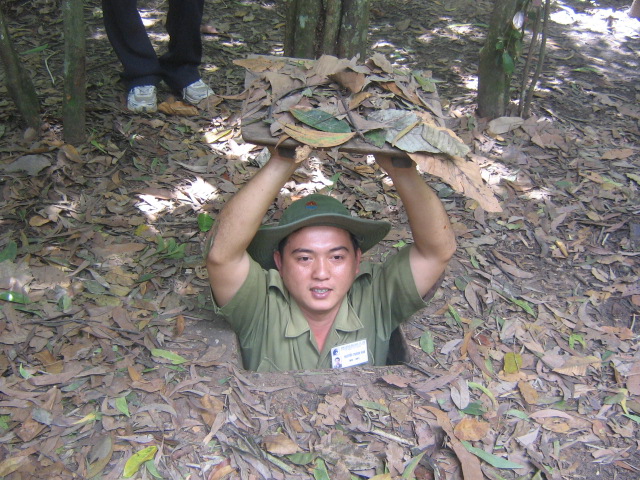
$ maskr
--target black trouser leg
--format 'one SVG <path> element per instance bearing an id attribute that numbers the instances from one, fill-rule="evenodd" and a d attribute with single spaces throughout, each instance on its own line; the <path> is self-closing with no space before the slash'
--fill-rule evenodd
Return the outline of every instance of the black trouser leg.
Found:
<path id="1" fill-rule="evenodd" d="M 142 85 L 157 85 L 162 75 L 163 71 L 155 51 L 149 39 L 145 28 L 137 9 L 137 0 L 102 0 L 103 14 L 105 29 L 111 44 L 123 67 L 122 76 L 126 82 L 129 89 Z"/>
<path id="2" fill-rule="evenodd" d="M 168 52 L 160 57 L 160 63 L 163 74 L 163 78 L 171 88 L 178 91 L 201 78 L 198 71 L 202 55 L 202 43 L 200 29 L 204 5 L 204 0 L 169 0 L 169 9 L 167 17 L 166 27 L 170 37 Z"/>

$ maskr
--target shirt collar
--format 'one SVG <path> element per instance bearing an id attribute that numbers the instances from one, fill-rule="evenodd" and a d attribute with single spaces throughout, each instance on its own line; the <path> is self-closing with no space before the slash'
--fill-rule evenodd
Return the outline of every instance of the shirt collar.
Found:
<path id="1" fill-rule="evenodd" d="M 336 331 L 352 332 L 360 329 L 364 327 L 362 323 L 349 304 L 348 298 L 345 297 L 336 316 L 332 329 Z M 298 305 L 295 301 L 289 297 L 290 305 L 290 310 L 291 316 L 285 328 L 285 338 L 296 337 L 310 331 L 309 325 Z"/>

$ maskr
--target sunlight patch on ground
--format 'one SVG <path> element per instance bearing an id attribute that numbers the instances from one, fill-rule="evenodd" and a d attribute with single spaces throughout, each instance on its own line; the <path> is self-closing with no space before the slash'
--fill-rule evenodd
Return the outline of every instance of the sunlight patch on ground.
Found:
<path id="1" fill-rule="evenodd" d="M 162 20 L 162 17 L 155 16 L 153 15 L 157 15 L 157 11 L 153 10 L 138 9 L 140 16 L 145 27 L 149 28 L 152 27 Z"/>
<path id="2" fill-rule="evenodd" d="M 214 200 L 217 196 L 217 189 L 208 182 L 200 177 L 196 177 L 195 180 L 188 184 L 179 188 L 180 190 L 190 198 L 193 204 L 204 204 Z"/>
<path id="3" fill-rule="evenodd" d="M 478 77 L 476 76 L 463 76 L 462 79 L 463 83 L 465 87 L 466 88 L 472 91 L 477 91 L 478 87 Z"/>
<path id="4" fill-rule="evenodd" d="M 629 17 L 627 9 L 615 11 L 609 8 L 594 8 L 583 13 L 574 11 L 571 7 L 561 2 L 558 10 L 550 14 L 550 20 L 566 27 L 566 35 L 574 41 L 577 46 L 588 44 L 595 46 L 605 52 L 611 49 L 616 50 L 619 54 L 633 56 L 633 61 L 637 61 L 637 54 L 634 55 L 627 44 L 630 38 L 637 39 L 640 35 L 640 20 Z M 599 60 L 594 58 L 591 62 L 603 66 L 609 66 L 607 60 L 608 54 Z M 635 68 L 628 65 L 624 65 L 630 69 Z"/>
<path id="5" fill-rule="evenodd" d="M 160 194 L 147 193 L 138 195 L 141 201 L 136 204 L 136 208 L 148 218 L 153 221 L 157 220 L 160 214 L 172 213 L 177 209 L 187 207 L 195 212 L 201 211 L 203 205 L 215 201 L 219 193 L 216 187 L 200 177 L 196 177 L 195 180 L 176 186 L 171 193 L 171 198 L 164 197 Z"/>
<path id="6" fill-rule="evenodd" d="M 483 178 L 494 191 L 499 191 L 504 189 L 505 184 L 511 184 L 520 194 L 520 198 L 535 200 L 543 200 L 550 197 L 551 193 L 549 189 L 545 187 L 529 188 L 528 182 L 522 182 L 522 169 L 518 168 L 513 168 L 505 164 L 500 161 L 485 157 L 487 161 L 486 164 L 481 166 L 481 174 Z"/>

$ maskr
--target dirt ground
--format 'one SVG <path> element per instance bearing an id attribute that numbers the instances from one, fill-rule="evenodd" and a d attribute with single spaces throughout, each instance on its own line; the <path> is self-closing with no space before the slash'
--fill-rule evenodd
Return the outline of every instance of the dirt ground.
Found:
<path id="1" fill-rule="evenodd" d="M 280 2 L 206 0 L 202 76 L 216 90 L 216 101 L 192 114 L 133 115 L 126 111 L 118 63 L 103 32 L 99 2 L 86 2 L 88 142 L 73 146 L 63 143 L 61 119 L 63 53 L 60 7 L 55 1 L 3 2 L 16 46 L 36 83 L 45 122 L 40 135 L 24 129 L 4 88 L 0 101 L 0 478 L 120 478 L 128 468 L 133 479 L 301 478 L 538 479 L 639 478 L 640 363 L 638 314 L 640 310 L 639 98 L 640 22 L 626 16 L 627 1 L 557 1 L 553 6 L 544 68 L 533 100 L 531 117 L 503 132 L 475 115 L 478 53 L 483 44 L 492 1 L 373 0 L 370 51 L 384 54 L 395 66 L 432 72 L 449 124 L 481 160 L 484 179 L 499 198 L 504 212 L 491 214 L 436 179 L 425 177 L 444 201 L 460 247 L 432 304 L 406 323 L 408 365 L 321 372 L 252 373 L 242 370 L 233 335 L 213 316 L 202 258 L 202 213 L 214 219 L 225 201 L 256 171 L 259 148 L 242 142 L 240 110 L 245 71 L 232 62 L 249 54 L 282 55 L 283 14 Z M 329 190 L 361 215 L 393 222 L 392 235 L 370 254 L 377 261 L 410 239 L 406 217 L 382 174 L 357 156 L 330 163 L 323 156 L 287 186 L 293 195 Z M 159 52 L 167 40 L 161 23 L 167 2 L 139 1 Z M 160 87 L 160 100 L 175 106 L 167 87 Z M 522 81 L 514 75 L 514 98 Z M 268 216 L 277 216 L 281 203 Z"/>

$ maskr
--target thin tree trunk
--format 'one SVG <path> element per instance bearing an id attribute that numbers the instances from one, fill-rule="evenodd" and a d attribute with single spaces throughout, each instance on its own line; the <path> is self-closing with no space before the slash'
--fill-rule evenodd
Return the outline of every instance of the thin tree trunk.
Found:
<path id="1" fill-rule="evenodd" d="M 370 0 L 287 0 L 286 24 L 285 29 L 285 55 L 298 58 L 316 58 L 324 54 L 336 55 L 340 57 L 350 58 L 357 55 L 364 59 L 367 48 L 367 36 L 369 24 L 369 10 Z"/>
<path id="2" fill-rule="evenodd" d="M 369 0 L 344 0 L 340 34 L 338 44 L 338 56 L 345 58 L 349 58 L 358 55 L 362 61 L 366 56 L 368 28 L 369 24 Z"/>
<path id="3" fill-rule="evenodd" d="M 86 79 L 86 57 L 83 0 L 63 0 L 62 5 L 63 10 L 65 51 L 64 66 L 64 96 L 62 108 L 63 115 L 64 137 L 68 143 L 75 144 L 83 142 L 86 137 L 85 127 Z"/>
<path id="4" fill-rule="evenodd" d="M 320 52 L 330 55 L 338 55 L 337 47 L 340 34 L 340 26 L 342 15 L 342 0 L 325 0 L 326 9 L 325 12 L 325 21 L 322 41 L 320 47 Z"/>
<path id="5" fill-rule="evenodd" d="M 314 58 L 317 50 L 317 30 L 320 28 L 319 21 L 323 13 L 322 0 L 289 0 L 288 5 L 288 9 L 293 11 L 287 14 L 288 23 L 285 27 L 285 34 L 288 40 L 289 49 L 285 49 L 285 55 L 297 58 Z"/>
<path id="6" fill-rule="evenodd" d="M 511 75 L 506 73 L 502 67 L 502 52 L 495 47 L 500 38 L 504 38 L 505 34 L 511 26 L 511 22 L 519 4 L 520 0 L 495 0 L 494 8 L 492 12 L 488 35 L 480 54 L 478 77 L 478 113 L 481 117 L 496 118 L 504 115 L 510 100 L 510 85 Z"/>
<path id="7" fill-rule="evenodd" d="M 18 58 L 14 48 L 7 28 L 2 10 L 0 8 L 0 58 L 4 67 L 7 86 L 9 93 L 19 112 L 24 119 L 27 125 L 38 131 L 41 124 L 39 103 L 33 83 L 30 77 Z"/>

